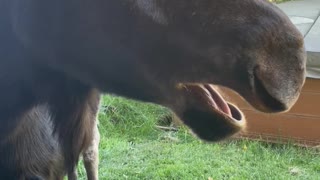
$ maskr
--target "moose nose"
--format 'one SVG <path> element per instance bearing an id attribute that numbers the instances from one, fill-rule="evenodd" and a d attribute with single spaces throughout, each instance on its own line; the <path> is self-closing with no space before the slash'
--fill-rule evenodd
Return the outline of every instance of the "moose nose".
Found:
<path id="1" fill-rule="evenodd" d="M 292 68 L 287 68 L 291 65 L 286 65 L 287 67 L 282 67 L 280 66 L 276 68 L 268 67 L 264 67 L 260 66 L 255 69 L 254 83 L 255 85 L 256 91 L 263 95 L 259 96 L 266 102 L 269 107 L 272 107 L 273 111 L 279 112 L 288 110 L 294 105 L 298 98 L 303 85 L 305 81 L 305 65 L 301 65 L 301 63 L 294 63 L 296 64 L 291 64 Z"/>

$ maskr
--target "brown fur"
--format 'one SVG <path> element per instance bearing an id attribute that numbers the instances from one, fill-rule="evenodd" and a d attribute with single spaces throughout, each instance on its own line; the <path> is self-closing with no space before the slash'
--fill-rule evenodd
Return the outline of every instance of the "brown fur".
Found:
<path id="1" fill-rule="evenodd" d="M 43 105 L 34 107 L 21 118 L 20 123 L 9 137 L 6 142 L 1 144 L 0 151 L 0 173 L 1 179 L 17 179 L 22 180 L 33 179 L 49 179 L 47 180 L 60 179 L 65 174 L 63 161 L 64 161 L 59 144 L 56 137 L 53 136 L 53 128 L 50 114 L 47 107 Z M 8 170 L 10 173 L 3 173 Z"/>
<path id="2" fill-rule="evenodd" d="M 54 133 L 54 127 L 52 123 L 55 121 L 53 116 L 48 105 L 39 105 L 34 107 L 22 116 L 19 124 L 4 142 L 0 145 L 0 179 L 36 179 L 55 180 L 62 179 L 67 174 L 69 180 L 73 180 L 77 179 L 76 166 L 78 162 L 79 155 L 83 154 L 84 162 L 88 180 L 98 180 L 98 159 L 99 133 L 96 120 L 97 116 L 99 101 L 99 93 L 95 90 L 91 90 L 87 96 L 85 101 L 81 103 L 85 106 L 77 114 L 73 114 L 72 117 L 79 116 L 77 128 L 73 135 L 75 139 L 67 148 L 61 145 L 58 138 Z M 71 157 L 76 159 L 69 163 Z M 69 119 L 60 119 L 64 121 Z M 5 173 L 6 171 L 11 173 Z"/>
<path id="3" fill-rule="evenodd" d="M 290 109 L 298 98 L 305 79 L 306 56 L 304 46 L 303 37 L 285 14 L 279 9 L 265 0 L 182 0 L 110 0 L 106 1 L 92 0 L 57 0 L 53 1 L 43 0 L 1 0 L 0 5 L 0 90 L 0 141 L 6 141 L 11 133 L 21 122 L 22 117 L 34 107 L 40 104 L 47 104 L 55 117 L 53 123 L 63 149 L 62 151 L 68 165 L 73 164 L 77 161 L 80 147 L 84 147 L 83 142 L 89 141 L 85 137 L 86 131 L 81 131 L 82 119 L 87 115 L 81 113 L 87 107 L 85 102 L 91 89 L 96 88 L 104 93 L 108 92 L 142 101 L 155 103 L 169 107 L 202 139 L 212 141 L 223 139 L 243 129 L 243 124 L 220 113 L 202 107 L 202 103 L 196 96 L 176 87 L 178 83 L 198 83 L 223 85 L 237 92 L 253 106 L 262 112 L 284 112 Z M 69 167 L 68 172 L 75 171 Z M 238 117 L 243 121 L 243 117 Z M 75 136 L 80 132 L 80 136 Z"/>

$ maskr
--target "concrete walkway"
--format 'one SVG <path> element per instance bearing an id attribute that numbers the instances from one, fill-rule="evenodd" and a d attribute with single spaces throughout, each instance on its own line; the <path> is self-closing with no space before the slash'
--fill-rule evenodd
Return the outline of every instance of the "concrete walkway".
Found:
<path id="1" fill-rule="evenodd" d="M 308 77 L 316 78 L 320 79 L 320 0 L 293 0 L 285 3 L 277 4 L 277 6 L 285 12 L 289 16 L 291 20 L 297 27 L 305 37 L 305 43 L 306 49 L 308 53 L 307 72 Z"/>

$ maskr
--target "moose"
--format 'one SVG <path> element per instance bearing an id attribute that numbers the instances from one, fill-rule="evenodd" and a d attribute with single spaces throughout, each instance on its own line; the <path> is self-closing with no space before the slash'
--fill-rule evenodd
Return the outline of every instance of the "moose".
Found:
<path id="1" fill-rule="evenodd" d="M 43 0 L 1 0 L 0 5 L 0 126 L 0 140 L 1 148 L 20 147 L 24 137 L 39 144 L 46 139 L 33 137 L 36 131 L 43 132 L 46 125 L 37 126 L 40 120 L 44 123 L 52 123 L 52 141 L 45 145 L 53 146 L 50 151 L 54 151 L 63 157 L 64 170 L 68 175 L 73 173 L 80 154 L 86 151 L 86 145 L 92 143 L 92 129 L 97 108 L 90 108 L 90 102 L 95 103 L 96 95 L 91 94 L 96 90 L 101 94 L 110 93 L 144 102 L 155 103 L 169 108 L 201 139 L 208 142 L 213 142 L 227 138 L 245 129 L 245 116 L 236 105 L 226 101 L 212 85 L 224 86 L 235 91 L 259 111 L 267 113 L 279 113 L 288 111 L 296 103 L 305 80 L 306 56 L 303 37 L 285 14 L 270 2 L 263 0 L 133 0 L 57 0 L 53 1 Z M 38 165 L 30 175 L 33 164 L 31 158 L 21 159 L 24 169 L 19 169 L 17 164 L 11 164 L 24 150 L 14 150 L 10 156 L 1 153 L 1 176 L 10 179 L 48 179 L 48 174 L 41 175 L 47 169 L 59 169 Z M 28 153 L 42 153 L 38 146 L 28 147 Z M 32 133 L 20 131 L 25 122 Z M 32 114 L 39 106 L 46 109 L 38 110 L 40 114 L 37 118 Z M 35 162 L 47 162 L 49 157 L 39 156 L 45 160 Z"/>
<path id="2" fill-rule="evenodd" d="M 79 130 L 74 134 L 75 138 L 72 143 L 74 148 L 71 155 L 74 155 L 76 159 L 75 164 L 67 164 L 68 157 L 63 155 L 61 145 L 58 138 L 54 133 L 54 127 L 52 121 L 53 116 L 51 115 L 49 107 L 46 104 L 38 105 L 29 110 L 26 115 L 21 116 L 20 122 L 6 140 L 1 142 L 0 149 L 1 158 L 0 163 L 0 179 L 23 179 L 27 180 L 32 179 L 62 180 L 67 173 L 69 180 L 76 180 L 77 176 L 76 165 L 79 159 L 79 154 L 82 153 L 88 180 L 98 180 L 98 149 L 100 137 L 97 125 L 97 115 L 100 97 L 98 91 L 94 90 L 90 92 L 90 97 L 87 102 L 80 103 L 79 106 L 87 105 L 84 107 L 80 107 L 85 116 L 73 126 Z M 67 168 L 70 171 L 66 172 Z"/>

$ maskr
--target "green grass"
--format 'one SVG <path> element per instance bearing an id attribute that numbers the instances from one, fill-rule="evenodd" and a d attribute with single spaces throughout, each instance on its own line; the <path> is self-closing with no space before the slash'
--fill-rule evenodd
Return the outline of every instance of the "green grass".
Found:
<path id="1" fill-rule="evenodd" d="M 165 132 L 155 128 L 155 124 L 169 112 L 166 109 L 155 105 L 140 103 L 110 96 L 105 96 L 100 115 L 100 123 L 99 127 L 101 135 L 100 152 L 100 166 L 99 171 L 100 179 L 128 179 L 132 180 L 137 179 L 173 179 L 192 180 L 197 179 L 206 180 L 210 179 L 219 180 L 227 179 L 244 180 L 250 179 L 254 180 L 263 179 L 268 179 L 283 180 L 292 179 L 315 180 L 320 179 L 320 154 L 315 150 L 300 148 L 289 145 L 275 145 L 245 140 L 228 141 L 212 144 L 203 143 L 196 138 L 190 135 L 188 129 L 182 128 L 177 132 Z M 85 172 L 82 165 L 79 168 L 80 179 L 85 179 Z"/>

